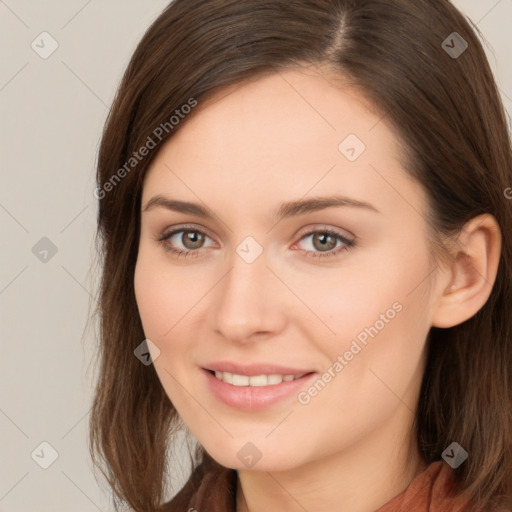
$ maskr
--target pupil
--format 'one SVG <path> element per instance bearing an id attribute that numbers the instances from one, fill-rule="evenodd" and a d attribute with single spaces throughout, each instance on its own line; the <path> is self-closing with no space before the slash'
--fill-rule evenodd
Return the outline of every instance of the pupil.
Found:
<path id="1" fill-rule="evenodd" d="M 317 236 L 316 235 L 313 242 L 318 241 L 320 242 L 319 247 L 315 247 L 317 248 L 324 249 L 328 250 L 334 248 L 336 244 L 336 240 L 331 235 L 324 233 Z M 314 245 L 316 245 L 315 242 Z"/>
<path id="2" fill-rule="evenodd" d="M 185 232 L 183 238 L 182 236 L 182 241 L 185 246 L 192 249 L 200 247 L 203 240 L 203 235 L 197 232 Z"/>

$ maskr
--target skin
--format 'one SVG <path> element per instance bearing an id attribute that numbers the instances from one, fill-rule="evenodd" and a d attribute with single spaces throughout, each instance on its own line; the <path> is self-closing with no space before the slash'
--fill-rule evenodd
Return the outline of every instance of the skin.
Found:
<path id="1" fill-rule="evenodd" d="M 157 193 L 178 200 L 196 202 L 213 210 L 217 217 L 207 219 L 158 207 L 141 212 L 140 246 L 135 274 L 136 297 L 145 334 L 161 350 L 153 365 L 167 394 L 193 435 L 220 464 L 238 470 L 237 511 L 373 512 L 405 489 L 426 466 L 415 448 L 411 428 L 425 365 L 426 339 L 430 326 L 449 327 L 472 317 L 486 302 L 496 275 L 501 239 L 495 219 L 487 214 L 471 220 L 461 233 L 450 263 L 436 266 L 430 257 L 425 216 L 426 196 L 420 185 L 408 176 L 399 161 L 398 140 L 392 129 L 359 92 L 313 67 L 282 71 L 225 90 L 198 106 L 177 133 L 163 145 L 144 180 L 141 210 Z M 294 396 L 258 412 L 239 411 L 218 401 L 207 388 L 201 367 L 210 361 L 226 360 L 266 362 L 316 370 L 320 375 L 348 350 L 354 338 L 398 302 L 403 309 L 305 406 Z M 372 204 L 379 211 L 350 207 L 332 207 L 276 221 L 275 213 L 282 202 L 338 194 Z M 202 247 L 194 249 L 180 233 L 172 238 L 175 248 L 196 251 L 187 257 L 173 255 L 156 238 L 187 223 L 208 232 Z M 331 257 L 311 257 L 311 253 L 322 254 L 321 230 L 330 229 L 356 242 L 354 246 Z M 352 163 L 337 148 L 348 134 L 356 134 L 367 149 Z M 246 263 L 235 250 L 248 235 L 254 238 L 264 251 L 253 263 Z M 236 454 L 249 441 L 263 454 L 257 464 L 248 469 Z M 308 232 L 319 230 L 316 243 Z"/>

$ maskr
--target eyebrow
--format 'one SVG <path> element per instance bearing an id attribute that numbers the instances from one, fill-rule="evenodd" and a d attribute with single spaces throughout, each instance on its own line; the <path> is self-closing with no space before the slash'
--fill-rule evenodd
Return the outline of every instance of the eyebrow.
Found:
<path id="1" fill-rule="evenodd" d="M 315 197 L 308 199 L 303 199 L 282 203 L 276 213 L 277 220 L 300 215 L 317 211 L 332 207 L 351 207 L 369 210 L 379 214 L 379 210 L 370 203 L 339 195 L 332 195 L 323 197 Z M 181 213 L 190 214 L 208 219 L 213 219 L 217 215 L 210 209 L 197 203 L 177 200 L 172 199 L 159 194 L 153 197 L 147 202 L 142 211 L 145 212 L 158 208 L 163 208 Z"/>

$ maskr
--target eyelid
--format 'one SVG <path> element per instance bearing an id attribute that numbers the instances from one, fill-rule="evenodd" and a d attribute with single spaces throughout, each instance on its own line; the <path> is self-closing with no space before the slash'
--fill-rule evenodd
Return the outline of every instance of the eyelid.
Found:
<path id="1" fill-rule="evenodd" d="M 299 230 L 295 237 L 298 237 L 300 241 L 306 236 L 318 232 L 323 232 L 332 233 L 337 235 L 348 240 L 355 242 L 356 237 L 348 231 L 343 229 L 324 224 L 313 224 Z"/>
<path id="2" fill-rule="evenodd" d="M 341 236 L 341 237 L 354 242 L 356 237 L 351 233 L 345 230 L 342 230 L 349 235 L 348 236 L 340 232 L 340 228 L 335 228 L 327 225 L 316 224 L 300 229 L 294 236 L 294 238 L 298 238 L 297 242 L 301 240 L 306 236 L 310 235 L 316 232 L 323 231 L 335 234 Z M 207 228 L 190 223 L 174 226 L 165 229 L 157 236 L 157 240 L 160 241 L 166 238 L 170 235 L 183 230 L 196 230 L 199 232 L 203 233 L 213 240 L 216 239 L 211 234 Z"/>
<path id="3" fill-rule="evenodd" d="M 196 231 L 204 234 L 214 241 L 216 240 L 211 234 L 207 228 L 189 223 L 180 225 L 174 226 L 164 229 L 156 238 L 157 241 L 162 241 L 177 233 L 181 231 Z"/>

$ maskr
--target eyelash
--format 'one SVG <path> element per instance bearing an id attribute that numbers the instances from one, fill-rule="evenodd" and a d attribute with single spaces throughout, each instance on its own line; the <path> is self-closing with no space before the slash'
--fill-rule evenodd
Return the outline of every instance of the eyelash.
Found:
<path id="1" fill-rule="evenodd" d="M 316 258 L 328 258 L 336 256 L 340 253 L 352 249 L 355 245 L 355 240 L 350 240 L 339 233 L 330 229 L 317 229 L 304 234 L 299 241 L 301 241 L 310 236 L 318 233 L 325 234 L 332 236 L 338 241 L 342 242 L 342 246 L 327 252 L 315 251 L 303 251 L 307 257 Z M 169 245 L 168 241 L 174 234 L 187 232 L 198 233 L 210 238 L 208 234 L 204 231 L 195 227 L 182 226 L 180 228 L 164 234 L 156 240 L 164 247 L 164 250 L 173 254 L 177 257 L 195 257 L 199 256 L 199 249 L 193 250 L 185 250 L 177 249 Z"/>

